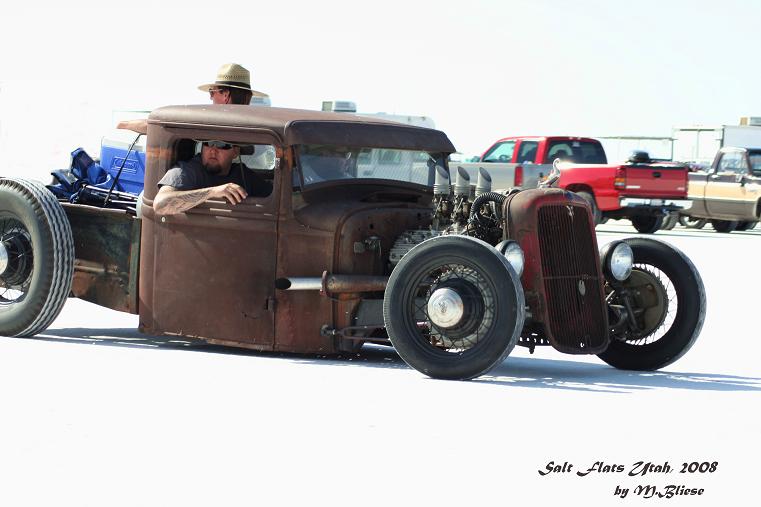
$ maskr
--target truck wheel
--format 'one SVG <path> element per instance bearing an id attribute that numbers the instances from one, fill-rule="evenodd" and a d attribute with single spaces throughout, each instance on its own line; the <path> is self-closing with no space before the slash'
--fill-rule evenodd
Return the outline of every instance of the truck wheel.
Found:
<path id="1" fill-rule="evenodd" d="M 724 233 L 729 233 L 735 230 L 739 222 L 735 221 L 717 220 L 712 220 L 711 223 L 713 227 L 717 232 Z"/>
<path id="2" fill-rule="evenodd" d="M 587 192 L 577 192 L 577 196 L 578 195 L 583 198 L 589 203 L 592 213 L 593 220 L 595 225 L 603 223 L 602 213 L 597 206 L 595 199 L 593 195 Z"/>
<path id="3" fill-rule="evenodd" d="M 513 349 L 523 328 L 525 316 L 525 300 L 519 278 L 504 256 L 485 242 L 471 237 L 451 235 L 433 238 L 425 241 L 408 252 L 392 272 L 384 296 L 383 309 L 384 321 L 390 340 L 403 360 L 413 368 L 434 378 L 456 380 L 466 380 L 482 375 L 505 359 Z"/>
<path id="4" fill-rule="evenodd" d="M 652 234 L 661 228 L 664 220 L 664 216 L 635 216 L 630 218 L 633 226 L 639 233 L 648 234 Z"/>
<path id="5" fill-rule="evenodd" d="M 0 334 L 6 336 L 32 336 L 46 329 L 59 314 L 69 294 L 73 276 L 74 248 L 70 224 L 62 207 L 54 196 L 41 184 L 21 179 L 5 178 L 0 180 Z"/>
<path id="6" fill-rule="evenodd" d="M 634 256 L 634 268 L 630 277 L 623 285 L 630 294 L 630 300 L 638 327 L 636 332 L 626 326 L 611 334 L 611 342 L 607 350 L 599 355 L 602 360 L 616 368 L 632 370 L 655 370 L 671 364 L 687 352 L 695 342 L 702 328 L 706 311 L 706 296 L 702 279 L 692 262 L 678 249 L 666 243 L 646 238 L 631 238 L 624 240 L 631 246 Z M 613 288 L 607 297 L 611 305 L 621 305 L 623 300 Z"/>
<path id="7" fill-rule="evenodd" d="M 739 222 L 735 229 L 737 231 L 744 231 L 751 230 L 755 228 L 758 222 L 756 221 L 741 221 L 743 222 Z"/>
<path id="8" fill-rule="evenodd" d="M 672 230 L 678 222 L 678 216 L 673 213 L 669 213 L 663 221 L 661 228 L 663 230 Z"/>
<path id="9" fill-rule="evenodd" d="M 683 226 L 688 228 L 701 229 L 706 225 L 707 221 L 706 219 L 688 216 L 689 215 L 680 215 L 679 219 L 679 223 Z"/>

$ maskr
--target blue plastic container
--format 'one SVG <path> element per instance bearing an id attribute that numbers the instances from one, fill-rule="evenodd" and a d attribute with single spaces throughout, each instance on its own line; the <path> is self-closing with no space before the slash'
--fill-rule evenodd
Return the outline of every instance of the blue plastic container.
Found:
<path id="1" fill-rule="evenodd" d="M 144 184 L 146 161 L 146 155 L 144 150 L 144 146 L 136 145 L 127 157 L 129 144 L 116 140 L 104 139 L 101 146 L 100 165 L 115 178 L 123 164 L 123 168 L 117 184 L 126 192 L 132 193 L 137 195 L 143 190 Z"/>

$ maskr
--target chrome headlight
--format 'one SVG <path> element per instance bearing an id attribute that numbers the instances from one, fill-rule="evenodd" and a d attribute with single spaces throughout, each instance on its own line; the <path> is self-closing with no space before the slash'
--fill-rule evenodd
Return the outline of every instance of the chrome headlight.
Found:
<path id="1" fill-rule="evenodd" d="M 505 256 L 508 262 L 520 278 L 522 275 L 524 267 L 524 255 L 522 249 L 516 240 L 505 240 L 497 244 L 495 248 Z"/>
<path id="2" fill-rule="evenodd" d="M 633 261 L 633 252 L 630 246 L 626 243 L 622 241 L 614 241 L 604 246 L 601 250 L 600 257 L 606 277 L 611 277 L 619 281 L 626 280 L 630 275 L 632 271 Z"/>

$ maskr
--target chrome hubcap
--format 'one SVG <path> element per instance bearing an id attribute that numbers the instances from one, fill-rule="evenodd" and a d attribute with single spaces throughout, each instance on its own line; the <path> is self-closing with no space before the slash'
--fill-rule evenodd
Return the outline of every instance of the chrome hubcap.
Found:
<path id="1" fill-rule="evenodd" d="M 428 315 L 432 323 L 438 327 L 445 328 L 449 328 L 455 326 L 461 321 L 464 314 L 464 305 L 461 297 L 456 291 L 450 288 L 441 288 L 434 291 L 429 300 L 427 306 Z"/>

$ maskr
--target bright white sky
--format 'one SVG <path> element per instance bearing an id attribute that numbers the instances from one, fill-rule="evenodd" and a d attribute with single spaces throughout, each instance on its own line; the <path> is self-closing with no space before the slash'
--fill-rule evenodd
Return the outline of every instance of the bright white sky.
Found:
<path id="1" fill-rule="evenodd" d="M 760 68 L 756 60 L 761 46 L 761 4 L 750 0 L 698 1 L 538 0 L 398 1 L 372 2 L 329 0 L 306 2 L 211 1 L 195 2 L 130 0 L 103 7 L 104 2 L 73 1 L 50 5 L 39 2 L 14 3 L 4 8 L 0 22 L 0 147 L 4 174 L 42 172 L 68 165 L 68 153 L 80 145 L 97 154 L 100 138 L 113 126 L 113 110 L 152 108 L 169 104 L 209 102 L 195 86 L 212 81 L 220 64 L 235 61 L 251 69 L 254 88 L 270 93 L 274 106 L 319 109 L 323 100 L 353 100 L 361 111 L 430 116 L 463 153 L 480 153 L 497 138 L 506 135 L 670 135 L 674 124 L 736 124 L 741 116 L 761 115 Z"/>

